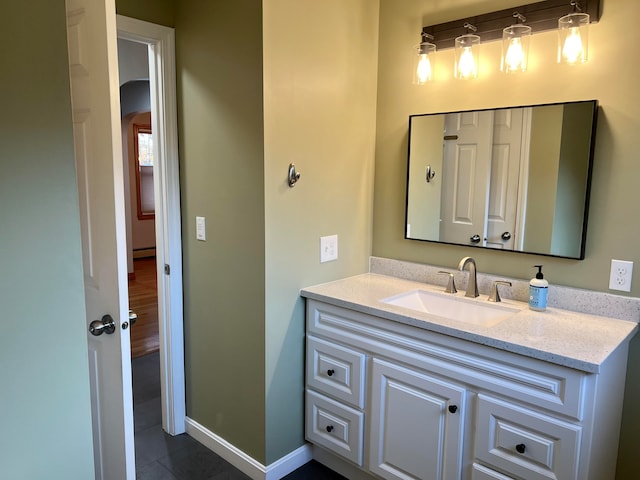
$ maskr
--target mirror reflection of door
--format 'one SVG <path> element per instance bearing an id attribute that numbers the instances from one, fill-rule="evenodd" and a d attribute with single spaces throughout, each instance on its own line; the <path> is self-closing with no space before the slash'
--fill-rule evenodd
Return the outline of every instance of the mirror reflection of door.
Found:
<path id="1" fill-rule="evenodd" d="M 513 250 L 521 241 L 521 229 L 518 225 L 521 207 L 518 195 L 518 188 L 524 153 L 522 145 L 527 143 L 529 121 L 523 120 L 530 117 L 530 108 L 515 108 L 489 111 L 451 113 L 446 116 L 444 181 L 441 230 L 440 241 Z"/>
<path id="2" fill-rule="evenodd" d="M 153 186 L 154 182 L 153 171 L 154 167 L 153 150 L 153 138 L 150 125 L 145 125 L 133 124 L 134 136 L 134 155 L 136 166 L 137 215 L 139 220 L 153 219 L 155 215 L 154 192 Z"/>
<path id="3" fill-rule="evenodd" d="M 491 161 L 490 186 L 488 204 L 486 247 L 513 250 L 522 248 L 523 213 L 526 200 L 526 188 L 527 182 L 523 175 L 527 176 L 528 168 L 520 168 L 528 164 L 528 148 L 522 148 L 529 145 L 531 108 L 498 109 L 494 114 L 493 143 Z M 522 197 L 518 197 L 519 191 L 523 192 Z"/>
<path id="4" fill-rule="evenodd" d="M 487 212 L 492 149 L 491 145 L 494 111 L 475 111 L 446 114 L 444 140 L 443 183 L 441 208 L 440 241 L 473 245 L 485 245 Z"/>

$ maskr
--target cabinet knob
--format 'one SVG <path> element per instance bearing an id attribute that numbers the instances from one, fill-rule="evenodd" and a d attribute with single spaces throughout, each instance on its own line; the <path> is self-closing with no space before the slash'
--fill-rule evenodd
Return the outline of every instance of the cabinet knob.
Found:
<path id="1" fill-rule="evenodd" d="M 455 414 L 457 412 L 458 408 L 458 406 L 456 405 L 449 405 L 448 409 L 450 413 Z"/>
<path id="2" fill-rule="evenodd" d="M 326 425 L 326 430 L 329 434 L 330 433 L 333 431 L 334 427 L 332 425 L 328 425 L 327 427 Z"/>
<path id="3" fill-rule="evenodd" d="M 515 446 L 517 453 L 524 454 L 526 449 L 526 448 L 525 444 L 519 444 Z"/>
<path id="4" fill-rule="evenodd" d="M 336 372 L 332 369 L 328 369 L 330 370 L 327 370 L 327 375 L 331 377 Z"/>

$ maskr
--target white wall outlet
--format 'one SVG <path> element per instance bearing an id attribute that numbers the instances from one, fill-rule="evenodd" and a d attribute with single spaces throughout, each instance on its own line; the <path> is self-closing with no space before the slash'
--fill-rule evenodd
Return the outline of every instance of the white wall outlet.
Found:
<path id="1" fill-rule="evenodd" d="M 206 232 L 205 217 L 196 216 L 196 239 L 202 241 L 206 241 Z"/>
<path id="2" fill-rule="evenodd" d="M 335 260 L 337 260 L 338 256 L 338 237 L 339 236 L 335 235 L 320 237 L 320 263 L 323 263 Z"/>
<path id="3" fill-rule="evenodd" d="M 609 289 L 630 292 L 631 290 L 631 284 L 633 268 L 633 262 L 612 259 L 611 262 Z"/>

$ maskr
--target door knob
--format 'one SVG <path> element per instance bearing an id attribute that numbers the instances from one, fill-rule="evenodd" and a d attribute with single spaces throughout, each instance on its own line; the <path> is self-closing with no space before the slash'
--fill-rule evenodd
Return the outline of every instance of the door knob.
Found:
<path id="1" fill-rule="evenodd" d="M 103 333 L 112 334 L 115 332 L 116 326 L 114 321 L 112 317 L 108 314 L 103 316 L 101 320 L 95 320 L 90 323 L 89 330 L 91 334 L 95 336 L 99 336 L 103 334 Z"/>
<path id="2" fill-rule="evenodd" d="M 481 239 L 481 237 L 477 234 L 476 234 L 471 237 L 470 238 L 470 242 L 473 243 L 479 243 Z"/>
<path id="3" fill-rule="evenodd" d="M 511 235 L 510 232 L 504 232 L 501 236 L 502 239 L 506 241 L 511 239 Z"/>
<path id="4" fill-rule="evenodd" d="M 129 310 L 129 322 L 132 327 L 136 322 L 138 317 L 136 313 L 132 310 Z"/>

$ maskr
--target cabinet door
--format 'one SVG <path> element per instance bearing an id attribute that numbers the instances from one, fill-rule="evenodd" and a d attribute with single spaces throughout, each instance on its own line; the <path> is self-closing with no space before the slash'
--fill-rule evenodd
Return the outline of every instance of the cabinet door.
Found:
<path id="1" fill-rule="evenodd" d="M 463 417 L 465 412 L 465 390 L 461 387 L 417 371 L 374 358 L 372 370 L 371 426 L 370 445 L 370 470 L 388 480 L 409 479 L 434 480 L 460 478 L 461 470 Z"/>

